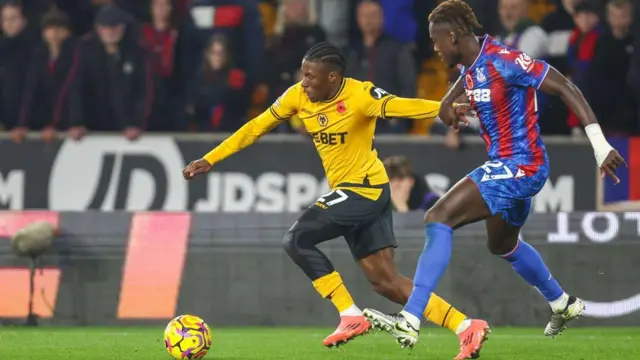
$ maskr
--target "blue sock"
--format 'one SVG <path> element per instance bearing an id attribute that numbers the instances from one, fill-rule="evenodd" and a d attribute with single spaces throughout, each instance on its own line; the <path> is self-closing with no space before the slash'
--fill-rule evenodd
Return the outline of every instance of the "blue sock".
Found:
<path id="1" fill-rule="evenodd" d="M 414 280 L 414 289 L 405 306 L 404 310 L 421 319 L 426 308 L 431 294 L 435 289 L 440 279 L 446 270 L 451 256 L 452 246 L 452 237 L 453 229 L 447 225 L 440 223 L 430 223 L 425 226 L 426 240 L 425 246 L 422 253 L 419 258 Z"/>
<path id="2" fill-rule="evenodd" d="M 537 250 L 527 243 L 521 238 L 519 238 L 518 246 L 508 254 L 500 256 L 510 262 L 513 268 L 525 281 L 539 290 L 546 300 L 550 302 L 559 298 L 565 293 L 557 281 L 552 275 Z"/>

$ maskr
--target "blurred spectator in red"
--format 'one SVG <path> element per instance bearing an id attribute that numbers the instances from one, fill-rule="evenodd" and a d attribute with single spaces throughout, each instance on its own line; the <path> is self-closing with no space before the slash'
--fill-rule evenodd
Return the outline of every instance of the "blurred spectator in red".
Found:
<path id="1" fill-rule="evenodd" d="M 56 130 L 66 130 L 69 125 L 69 98 L 71 87 L 78 69 L 77 40 L 71 36 L 69 19 L 66 15 L 58 10 L 54 9 L 45 14 L 41 23 L 43 43 L 37 47 L 31 60 L 24 93 L 21 104 L 20 116 L 18 126 L 12 132 L 12 139 L 17 142 L 22 141 L 27 130 L 42 130 L 42 137 L 44 141 L 49 142 L 55 138 Z"/>
<path id="2" fill-rule="evenodd" d="M 152 55 L 152 62 L 156 83 L 154 96 L 156 101 L 150 121 L 151 128 L 148 130 L 183 130 L 178 121 L 174 121 L 175 108 L 182 94 L 178 92 L 179 88 L 174 70 L 176 45 L 178 36 L 177 25 L 177 17 L 171 0 L 151 0 L 149 9 L 151 22 L 143 24 L 141 31 L 143 43 Z"/>
<path id="3" fill-rule="evenodd" d="M 544 58 L 548 52 L 548 38 L 546 32 L 532 20 L 528 16 L 528 4 L 527 0 L 499 0 L 498 11 L 500 21 L 504 31 L 496 38 L 506 45 L 524 52 L 534 58 Z"/>
<path id="4" fill-rule="evenodd" d="M 274 100 L 279 96 L 289 87 L 296 83 L 296 74 L 300 71 L 301 61 L 308 49 L 317 43 L 325 41 L 325 34 L 317 23 L 314 9 L 309 8 L 309 0 L 284 0 L 280 5 L 275 31 L 276 35 L 271 46 L 267 51 L 269 62 L 269 77 L 270 93 Z"/>
<path id="5" fill-rule="evenodd" d="M 588 96 L 588 84 L 589 68 L 593 60 L 597 43 L 601 32 L 600 19 L 597 6 L 589 1 L 584 1 L 575 6 L 573 16 L 576 27 L 573 31 L 570 38 L 568 53 L 568 62 L 570 69 L 570 76 L 575 84 Z M 572 134 L 578 136 L 583 135 L 583 131 L 580 125 L 580 120 L 570 109 L 567 124 Z"/>
<path id="6" fill-rule="evenodd" d="M 37 41 L 37 34 L 32 27 L 28 26 L 27 21 L 22 12 L 22 7 L 20 1 L 6 1 L 0 8 L 2 19 L 2 38 L 0 42 L 0 123 L 6 129 L 11 129 L 18 123 L 20 108 L 28 66 L 34 47 Z"/>
<path id="7" fill-rule="evenodd" d="M 205 131 L 234 132 L 244 123 L 247 93 L 245 72 L 232 66 L 227 39 L 222 35 L 214 35 L 205 49 L 201 67 L 189 83 L 187 95 L 187 113 L 191 116 L 190 130 Z"/>
<path id="8" fill-rule="evenodd" d="M 178 54 L 182 77 L 189 78 L 193 72 L 200 64 L 202 51 L 211 37 L 216 34 L 223 34 L 228 40 L 230 53 L 239 66 L 247 75 L 248 84 L 254 84 L 259 81 L 262 74 L 262 65 L 264 61 L 264 34 L 257 0 L 192 0 L 189 4 L 189 13 L 181 29 L 179 43 L 180 49 Z"/>
<path id="9" fill-rule="evenodd" d="M 633 93 L 626 80 L 633 49 L 633 36 L 630 32 L 632 20 L 633 4 L 628 0 L 611 0 L 607 5 L 606 18 L 608 27 L 598 39 L 592 62 L 589 68 L 589 74 L 587 78 L 590 103 L 595 113 L 600 120 L 608 135 L 626 135 L 635 134 L 638 128 L 635 100 Z"/>
<path id="10" fill-rule="evenodd" d="M 108 5 L 100 9 L 95 21 L 96 33 L 88 36 L 80 46 L 80 68 L 72 92 L 71 107 L 72 127 L 69 135 L 75 139 L 82 137 L 87 129 L 99 131 L 124 131 L 125 137 L 132 140 L 137 138 L 146 127 L 153 105 L 154 88 L 153 73 L 148 53 L 138 42 L 137 33 L 128 32 L 128 25 L 131 21 L 131 16 L 116 6 Z"/>
<path id="11" fill-rule="evenodd" d="M 365 0 L 359 3 L 357 10 L 357 21 L 362 34 L 362 42 L 353 45 L 347 55 L 347 64 L 346 75 L 362 81 L 370 81 L 389 92 L 398 96 L 411 98 L 416 96 L 416 68 L 415 61 L 411 52 L 407 46 L 403 45 L 383 34 L 384 25 L 383 10 L 379 3 L 375 1 Z M 377 132 L 407 132 L 412 122 L 406 119 L 394 119 L 377 123 Z"/>

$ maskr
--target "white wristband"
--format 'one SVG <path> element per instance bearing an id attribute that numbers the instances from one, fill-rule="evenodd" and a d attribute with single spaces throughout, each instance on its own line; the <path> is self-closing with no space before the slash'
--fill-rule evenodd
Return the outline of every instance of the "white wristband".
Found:
<path id="1" fill-rule="evenodd" d="M 600 126 L 596 123 L 585 126 L 585 132 L 594 150 L 595 155 L 598 166 L 601 166 L 604 161 L 610 152 L 613 148 L 608 142 L 604 136 Z"/>

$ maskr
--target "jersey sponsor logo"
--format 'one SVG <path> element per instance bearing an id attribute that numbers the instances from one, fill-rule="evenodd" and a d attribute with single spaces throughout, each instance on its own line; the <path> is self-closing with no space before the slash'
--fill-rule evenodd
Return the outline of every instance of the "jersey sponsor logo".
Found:
<path id="1" fill-rule="evenodd" d="M 312 135 L 315 143 L 326 145 L 343 145 L 346 141 L 346 136 L 348 132 L 333 133 L 321 132 L 317 132 Z"/>
<path id="2" fill-rule="evenodd" d="M 379 100 L 385 97 L 390 95 L 388 92 L 383 89 L 378 87 L 372 86 L 370 90 L 370 94 L 374 99 Z"/>
<path id="3" fill-rule="evenodd" d="M 499 53 L 500 54 L 504 55 L 509 54 L 510 54 L 510 51 L 504 48 L 500 50 Z"/>
<path id="4" fill-rule="evenodd" d="M 476 89 L 472 90 L 465 90 L 467 97 L 471 100 L 469 101 L 482 102 L 490 102 L 491 100 L 491 93 L 490 89 Z"/>
<path id="5" fill-rule="evenodd" d="M 306 114 L 311 115 L 313 114 L 313 112 L 305 108 L 301 108 L 300 110 L 301 112 Z"/>
<path id="6" fill-rule="evenodd" d="M 467 89 L 472 89 L 474 85 L 473 80 L 470 74 L 467 74 L 465 77 L 465 82 Z"/>
<path id="7" fill-rule="evenodd" d="M 487 80 L 483 70 L 485 69 L 481 68 L 477 68 L 476 71 L 476 78 L 478 81 L 479 82 L 484 82 Z"/>
<path id="8" fill-rule="evenodd" d="M 328 125 L 328 118 L 324 113 L 323 115 L 322 113 L 318 115 L 317 118 L 319 124 L 324 127 Z"/>
<path id="9" fill-rule="evenodd" d="M 341 115 L 345 114 L 347 111 L 348 110 L 346 102 L 342 101 L 341 101 L 337 103 L 336 108 L 336 112 Z"/>
<path id="10" fill-rule="evenodd" d="M 529 72 L 533 67 L 534 62 L 532 58 L 528 55 L 525 53 L 521 53 L 515 60 L 516 64 L 518 64 L 524 71 Z"/>

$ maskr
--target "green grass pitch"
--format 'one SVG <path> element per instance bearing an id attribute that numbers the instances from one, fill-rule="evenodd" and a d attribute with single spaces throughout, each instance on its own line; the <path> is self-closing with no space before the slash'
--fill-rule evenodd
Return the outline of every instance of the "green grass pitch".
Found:
<path id="1" fill-rule="evenodd" d="M 204 359 L 209 360 L 263 360 L 276 359 L 309 360 L 378 359 L 383 360 L 410 359 L 451 359 L 457 354 L 458 346 L 457 338 L 447 330 L 429 328 L 424 330 L 419 343 L 413 350 L 401 349 L 387 333 L 373 332 L 337 349 L 327 349 L 322 346 L 321 340 L 334 329 L 312 328 L 213 328 L 213 348 Z M 0 359 L 59 360 L 89 360 L 110 359 L 155 360 L 170 359 L 163 346 L 162 337 L 163 328 L 140 328 L 44 327 L 36 328 L 14 327 L 0 327 Z M 542 329 L 502 328 L 494 329 L 482 352 L 481 359 L 490 360 L 516 359 L 537 360 L 557 359 L 568 360 L 623 360 L 640 359 L 640 328 L 569 328 L 564 335 L 554 339 L 545 338 L 542 334 Z"/>

